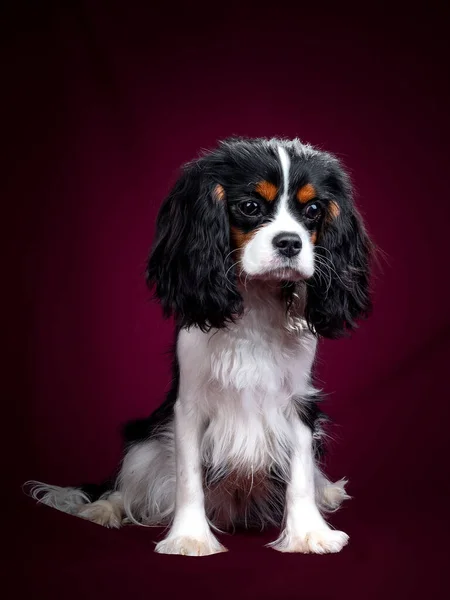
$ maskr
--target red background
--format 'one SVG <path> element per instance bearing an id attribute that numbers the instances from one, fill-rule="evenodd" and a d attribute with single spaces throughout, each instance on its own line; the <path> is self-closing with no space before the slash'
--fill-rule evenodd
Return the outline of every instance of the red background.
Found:
<path id="1" fill-rule="evenodd" d="M 395 15 L 381 8 L 361 13 L 274 4 L 268 9 L 227 5 L 179 9 L 136 3 L 71 2 L 61 6 L 18 2 L 3 20 L 3 117 L 6 123 L 3 207 L 3 323 L 6 334 L 3 476 L 13 511 L 9 520 L 14 542 L 9 573 L 21 573 L 12 583 L 38 597 L 85 596 L 173 597 L 177 594 L 270 598 L 379 597 L 415 598 L 443 593 L 443 564 L 447 541 L 448 469 L 444 459 L 448 434 L 448 393 L 446 385 L 449 355 L 448 188 L 449 93 L 446 14 L 430 6 L 423 14 L 408 6 Z M 283 556 L 262 547 L 274 534 L 226 536 L 230 553 L 202 561 L 157 556 L 151 551 L 161 531 L 132 528 L 112 532 L 34 504 L 21 495 L 20 484 L 30 477 L 62 485 L 104 479 L 120 460 L 119 427 L 123 421 L 148 414 L 162 399 L 170 381 L 168 347 L 173 332 L 144 287 L 143 268 L 153 234 L 156 213 L 181 164 L 225 136 L 233 135 L 297 137 L 338 154 L 353 173 L 359 207 L 382 254 L 375 276 L 375 312 L 351 340 L 321 343 L 317 372 L 329 396 L 325 407 L 336 421 L 327 471 L 334 477 L 349 476 L 352 499 L 331 521 L 351 535 L 351 543 L 340 555 L 323 557 Z"/>

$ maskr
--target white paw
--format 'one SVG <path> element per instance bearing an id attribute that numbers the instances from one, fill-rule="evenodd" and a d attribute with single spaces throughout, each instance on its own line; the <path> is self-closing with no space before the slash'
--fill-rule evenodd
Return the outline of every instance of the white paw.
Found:
<path id="1" fill-rule="evenodd" d="M 162 554 L 172 554 L 190 556 L 206 556 L 228 551 L 228 550 L 211 534 L 203 538 L 197 538 L 185 536 L 181 536 L 169 537 L 163 540 L 156 545 L 155 551 Z"/>
<path id="2" fill-rule="evenodd" d="M 284 531 L 278 539 L 269 546 L 281 552 L 292 553 L 312 553 L 316 554 L 335 553 L 339 552 L 348 543 L 349 537 L 345 532 L 325 528 L 300 534 L 294 534 Z"/>
<path id="3" fill-rule="evenodd" d="M 90 521 L 96 524 L 109 528 L 120 528 L 122 523 L 121 513 L 112 503 L 107 500 L 100 500 L 84 505 L 76 512 L 77 516 Z"/>

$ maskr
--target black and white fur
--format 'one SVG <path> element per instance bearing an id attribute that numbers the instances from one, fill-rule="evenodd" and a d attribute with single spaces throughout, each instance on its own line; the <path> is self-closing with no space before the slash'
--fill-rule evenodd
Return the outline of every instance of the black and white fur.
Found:
<path id="1" fill-rule="evenodd" d="M 350 181 L 337 158 L 295 140 L 232 138 L 186 166 L 159 212 L 155 239 L 148 263 L 147 278 L 168 317 L 173 315 L 177 323 L 173 370 L 173 385 L 164 403 L 148 418 L 124 426 L 125 452 L 118 476 L 104 487 L 63 488 L 32 482 L 31 494 L 43 503 L 109 527 L 118 527 L 126 521 L 146 525 L 169 524 L 167 536 L 155 546 L 160 554 L 209 555 L 225 550 L 212 531 L 216 529 L 274 524 L 283 528 L 271 547 L 284 552 L 326 553 L 340 551 L 349 539 L 344 532 L 331 529 L 323 514 L 336 510 L 347 496 L 344 479 L 332 484 L 320 470 L 324 416 L 318 406 L 319 395 L 311 379 L 318 337 L 336 338 L 355 328 L 357 319 L 370 313 L 369 262 L 371 244 L 353 201 Z M 296 250 L 283 253 L 273 240 L 287 233 L 296 240 Z M 295 194 L 307 183 L 314 192 L 313 200 L 300 203 Z M 275 192 L 268 200 L 256 191 L 261 180 Z"/>

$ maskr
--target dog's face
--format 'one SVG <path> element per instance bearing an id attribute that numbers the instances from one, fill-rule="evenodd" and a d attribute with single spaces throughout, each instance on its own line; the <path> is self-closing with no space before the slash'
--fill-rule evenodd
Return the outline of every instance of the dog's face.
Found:
<path id="1" fill-rule="evenodd" d="M 320 159 L 312 154 L 307 157 L 293 148 L 269 145 L 255 154 L 251 164 L 244 163 L 241 167 L 237 159 L 227 186 L 228 192 L 220 184 L 216 188 L 215 198 L 227 202 L 230 223 L 231 241 L 239 274 L 249 278 L 271 280 L 296 281 L 312 277 L 315 270 L 315 259 L 314 246 L 320 242 L 321 231 L 328 221 L 339 216 L 339 207 L 327 186 L 326 171 L 320 166 Z"/>
<path id="2" fill-rule="evenodd" d="M 367 313 L 370 307 L 368 291 L 368 267 L 370 242 L 353 202 L 349 179 L 336 157 L 302 144 L 298 141 L 232 139 L 221 143 L 219 147 L 186 166 L 182 175 L 161 208 L 158 218 L 156 239 L 148 262 L 148 281 L 153 285 L 167 315 L 175 314 L 184 326 L 195 324 L 203 328 L 223 326 L 242 311 L 242 302 L 237 281 L 256 279 L 287 283 L 292 287 L 307 282 L 307 303 L 305 316 L 313 330 L 329 337 L 336 337 L 355 326 L 355 319 Z"/>

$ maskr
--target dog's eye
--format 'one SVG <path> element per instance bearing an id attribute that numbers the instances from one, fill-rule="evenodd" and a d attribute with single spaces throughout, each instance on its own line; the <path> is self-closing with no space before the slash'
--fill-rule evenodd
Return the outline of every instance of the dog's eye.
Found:
<path id="1" fill-rule="evenodd" d="M 244 201 L 240 203 L 239 204 L 239 211 L 246 216 L 258 216 L 261 214 L 261 210 L 259 205 L 257 202 L 253 201 Z"/>
<path id="2" fill-rule="evenodd" d="M 313 221 L 317 220 L 320 216 L 322 211 L 321 210 L 320 206 L 317 204 L 313 203 L 309 205 L 306 208 L 304 213 L 307 219 Z"/>

